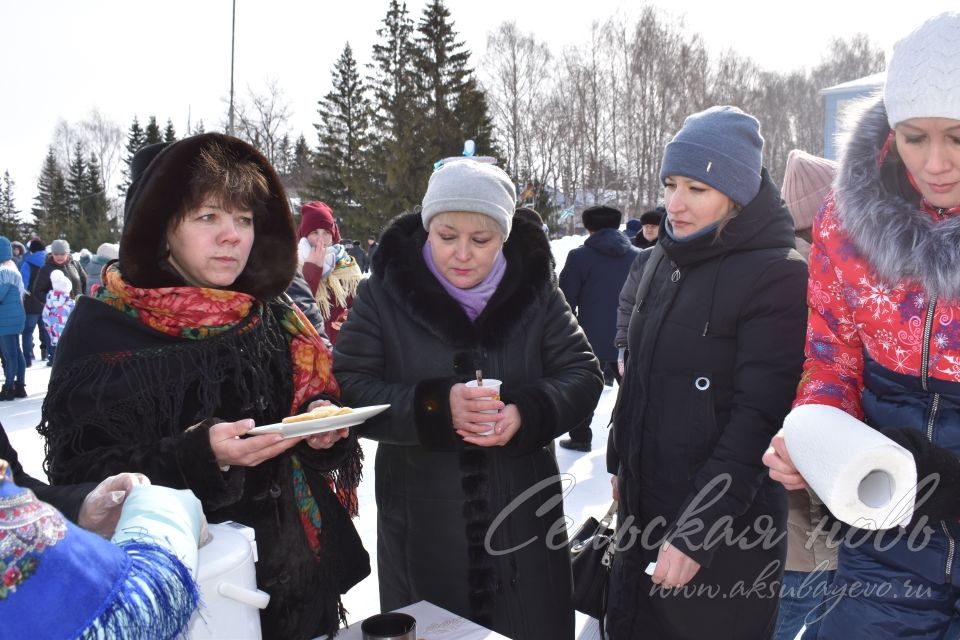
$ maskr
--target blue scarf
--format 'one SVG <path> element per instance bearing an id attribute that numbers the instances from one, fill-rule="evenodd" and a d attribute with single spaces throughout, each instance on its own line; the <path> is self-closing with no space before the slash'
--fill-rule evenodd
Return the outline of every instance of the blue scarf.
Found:
<path id="1" fill-rule="evenodd" d="M 14 638 L 78 638 L 171 639 L 181 636 L 199 600 L 199 593 L 189 571 L 172 552 L 159 545 L 129 540 L 117 545 L 74 525 L 51 506 L 38 500 L 32 492 L 15 485 L 8 462 L 0 461 L 0 566 L 0 636 Z"/>
<path id="2" fill-rule="evenodd" d="M 506 260 L 502 251 L 498 253 L 490 273 L 480 283 L 469 289 L 461 289 L 452 284 L 441 274 L 433 260 L 429 240 L 423 245 L 422 254 L 425 262 L 429 270 L 453 299 L 457 301 L 472 323 L 480 315 L 491 297 L 495 292 L 505 273 L 506 267 Z"/>

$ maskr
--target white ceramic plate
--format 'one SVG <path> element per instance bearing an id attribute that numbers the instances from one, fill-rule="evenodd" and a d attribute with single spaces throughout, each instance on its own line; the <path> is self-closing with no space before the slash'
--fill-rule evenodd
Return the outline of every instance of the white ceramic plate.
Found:
<path id="1" fill-rule="evenodd" d="M 391 404 L 385 404 L 352 409 L 352 413 L 291 423 L 279 423 L 255 427 L 246 433 L 253 435 L 258 435 L 272 433 L 280 433 L 285 438 L 298 437 L 315 434 L 358 425 L 387 409 Z"/>

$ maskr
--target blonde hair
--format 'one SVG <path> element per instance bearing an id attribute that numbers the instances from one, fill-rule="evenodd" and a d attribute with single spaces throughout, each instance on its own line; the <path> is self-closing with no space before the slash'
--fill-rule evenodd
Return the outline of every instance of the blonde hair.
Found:
<path id="1" fill-rule="evenodd" d="M 731 204 L 731 208 L 719 221 L 718 227 L 714 239 L 719 240 L 720 236 L 727 224 L 728 224 L 739 214 L 742 209 L 738 204 L 727 196 Z"/>
<path id="2" fill-rule="evenodd" d="M 498 222 L 489 216 L 483 214 L 471 212 L 444 212 L 435 215 L 430 221 L 430 229 L 433 229 L 436 224 L 447 224 L 454 227 L 454 221 L 460 221 L 475 224 L 485 231 L 495 233 L 501 237 L 501 242 L 506 240 L 503 237 L 503 232 Z"/>

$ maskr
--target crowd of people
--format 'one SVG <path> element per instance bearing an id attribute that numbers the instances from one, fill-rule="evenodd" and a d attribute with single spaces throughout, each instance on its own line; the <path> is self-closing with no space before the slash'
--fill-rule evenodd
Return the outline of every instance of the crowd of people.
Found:
<path id="1" fill-rule="evenodd" d="M 960 638 L 960 490 L 960 270 L 960 12 L 933 17 L 895 46 L 883 91 L 855 113 L 839 164 L 795 149 L 781 189 L 763 166 L 762 122 L 735 106 L 717 105 L 688 116 L 659 159 L 664 202 L 629 220 L 610 205 L 589 206 L 581 214 L 588 236 L 558 274 L 540 215 L 517 207 L 516 186 L 489 158 L 451 158 L 438 162 L 416 210 L 398 215 L 366 249 L 342 237 L 335 212 L 323 201 L 304 202 L 296 219 L 278 174 L 259 150 L 238 139 L 215 132 L 145 147 L 133 158 L 121 240 L 74 257 L 66 240 L 17 242 L 0 236 L 0 345 L 5 375 L 0 400 L 25 397 L 25 371 L 34 359 L 33 333 L 42 325 L 40 357 L 53 367 L 38 429 L 46 441 L 47 484 L 26 476 L 0 428 L 0 617 L 35 635 L 37 597 L 69 590 L 74 575 L 92 594 L 55 621 L 66 635 L 89 637 L 176 637 L 199 604 L 193 571 L 204 522 L 238 521 L 256 530 L 258 586 L 272 596 L 260 619 L 264 638 L 332 637 L 347 620 L 341 596 L 370 573 L 370 558 L 354 526 L 363 461 L 360 437 L 376 441 L 377 582 L 383 611 L 427 600 L 513 639 L 573 639 L 573 586 L 555 444 L 579 451 L 591 450 L 590 421 L 604 385 L 618 387 L 605 458 L 619 515 L 604 623 L 613 640 L 935 638 Z M 902 530 L 866 532 L 836 522 L 796 468 L 779 430 L 792 405 L 835 406 L 890 437 L 914 456 L 919 476 L 940 478 L 906 527 L 926 540 L 918 549 Z M 329 405 L 390 407 L 362 425 L 289 438 L 250 429 Z M 97 557 L 97 570 L 82 572 L 78 557 Z"/>

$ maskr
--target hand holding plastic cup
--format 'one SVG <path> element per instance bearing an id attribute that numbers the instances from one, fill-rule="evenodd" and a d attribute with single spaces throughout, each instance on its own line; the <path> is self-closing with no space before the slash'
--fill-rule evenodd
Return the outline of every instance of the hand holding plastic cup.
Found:
<path id="1" fill-rule="evenodd" d="M 482 378 L 482 384 L 478 384 L 479 380 L 471 380 L 466 383 L 466 388 L 476 388 L 481 387 L 495 389 L 495 395 L 490 399 L 495 400 L 501 400 L 500 391 L 502 380 Z M 493 435 L 495 432 L 495 422 L 478 423 L 491 427 L 488 431 L 482 432 L 476 435 L 485 436 Z M 481 413 L 490 413 L 497 414 L 498 410 L 482 410 Z"/>

